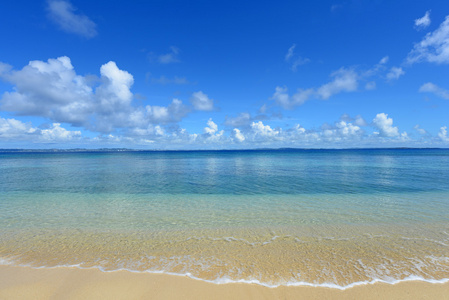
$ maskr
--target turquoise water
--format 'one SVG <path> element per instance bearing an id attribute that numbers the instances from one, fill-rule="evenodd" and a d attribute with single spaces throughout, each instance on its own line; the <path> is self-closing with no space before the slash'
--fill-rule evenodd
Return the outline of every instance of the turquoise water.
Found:
<path id="1" fill-rule="evenodd" d="M 379 149 L 375 150 L 302 150 L 146 152 L 72 152 L 0 153 L 0 255 L 5 263 L 41 266 L 73 265 L 111 270 L 124 268 L 136 271 L 169 272 L 217 282 L 242 280 L 275 286 L 281 284 L 324 284 L 342 287 L 375 280 L 391 281 L 415 278 L 426 280 L 446 280 L 449 276 L 449 150 L 433 149 Z"/>

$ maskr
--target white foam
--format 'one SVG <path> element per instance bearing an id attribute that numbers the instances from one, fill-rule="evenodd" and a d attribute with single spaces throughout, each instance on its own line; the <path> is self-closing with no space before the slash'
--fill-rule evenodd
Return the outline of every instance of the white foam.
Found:
<path id="1" fill-rule="evenodd" d="M 319 283 L 314 283 L 302 281 L 293 281 L 277 284 L 272 284 L 260 281 L 259 279 L 232 279 L 227 276 L 224 276 L 211 280 L 200 278 L 189 272 L 181 273 L 177 273 L 160 270 L 151 270 L 139 271 L 126 268 L 119 268 L 112 270 L 107 270 L 103 267 L 99 266 L 87 267 L 83 267 L 82 264 L 67 264 L 48 267 L 49 266 L 35 266 L 27 264 L 17 264 L 10 259 L 0 258 L 0 265 L 27 267 L 38 269 L 72 268 L 85 269 L 97 269 L 103 272 L 112 272 L 125 271 L 134 273 L 164 274 L 168 275 L 186 277 L 196 280 L 202 281 L 215 284 L 230 284 L 234 283 L 255 284 L 271 288 L 276 288 L 282 286 L 298 286 L 319 287 L 334 288 L 332 289 L 345 290 L 356 286 L 367 285 L 372 285 L 378 283 L 383 283 L 393 285 L 403 282 L 414 281 L 418 281 L 436 284 L 441 284 L 449 282 L 449 278 L 437 279 L 427 279 L 419 276 L 413 275 L 400 279 L 389 278 L 388 280 L 384 279 L 375 278 L 371 280 L 354 282 L 346 285 L 339 285 L 331 282 Z"/>

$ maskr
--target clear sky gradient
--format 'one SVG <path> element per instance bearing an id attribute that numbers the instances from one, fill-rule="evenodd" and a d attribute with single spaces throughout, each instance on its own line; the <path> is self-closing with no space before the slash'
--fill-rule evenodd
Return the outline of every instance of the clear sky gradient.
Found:
<path id="1" fill-rule="evenodd" d="M 389 147 L 449 147 L 449 5 L 447 1 L 370 1 L 366 0 L 302 1 L 173 1 L 97 1 L 71 0 L 28 1 L 18 0 L 0 2 L 0 148 L 87 148 L 120 147 L 144 149 L 217 149 L 283 147 L 316 148 Z"/>

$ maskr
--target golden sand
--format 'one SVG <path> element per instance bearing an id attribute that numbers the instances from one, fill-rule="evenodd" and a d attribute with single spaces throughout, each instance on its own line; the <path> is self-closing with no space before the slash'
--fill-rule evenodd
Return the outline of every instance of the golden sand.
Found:
<path id="1" fill-rule="evenodd" d="M 123 232 L 95 232 L 67 230 L 57 231 L 25 231 L 21 234 L 15 233 L 6 238 L 6 232 L 0 242 L 0 257 L 20 265 L 53 267 L 79 265 L 84 268 L 99 267 L 105 270 L 162 271 L 180 274 L 189 273 L 198 278 L 214 281 L 224 278 L 249 281 L 256 280 L 272 286 L 283 285 L 294 282 L 306 282 L 316 284 L 332 283 L 344 286 L 357 282 L 369 282 L 375 279 L 403 279 L 412 275 L 437 280 L 449 277 L 449 251 L 446 244 L 439 242 L 448 236 L 432 237 L 420 235 L 415 232 L 407 237 L 407 232 L 373 232 L 369 234 L 352 233 L 347 226 L 344 230 L 338 228 L 331 232 L 326 232 L 333 238 L 316 238 L 314 233 L 287 231 L 221 231 L 173 232 L 140 234 Z"/>
<path id="2" fill-rule="evenodd" d="M 125 271 L 107 272 L 102 272 L 96 269 L 59 268 L 47 269 L 35 269 L 27 267 L 0 266 L 0 299 L 32 299 L 36 300 L 43 299 L 109 299 L 201 299 L 327 299 L 433 299 L 449 299 L 449 283 L 437 284 L 422 282 L 404 282 L 394 285 L 379 283 L 368 285 L 358 286 L 344 290 L 316 287 L 288 287 L 268 288 L 260 285 L 235 283 L 219 285 L 178 276 L 158 274 L 134 273 Z"/>

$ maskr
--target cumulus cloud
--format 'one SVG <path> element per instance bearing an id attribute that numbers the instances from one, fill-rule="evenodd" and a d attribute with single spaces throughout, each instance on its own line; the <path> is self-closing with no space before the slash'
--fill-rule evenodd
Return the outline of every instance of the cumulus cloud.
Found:
<path id="1" fill-rule="evenodd" d="M 191 110 L 178 99 L 173 99 L 171 104 L 167 107 L 159 106 L 151 106 L 149 105 L 145 107 L 146 115 L 142 116 L 143 118 L 147 118 L 150 122 L 154 124 L 163 123 L 178 122 L 187 115 Z"/>
<path id="2" fill-rule="evenodd" d="M 392 118 L 388 118 L 388 114 L 382 113 L 380 113 L 376 115 L 377 116 L 373 119 L 373 123 L 375 126 L 379 131 L 379 136 L 384 137 L 395 137 L 399 135 L 399 131 L 397 127 L 393 127 L 393 120 Z"/>
<path id="3" fill-rule="evenodd" d="M 352 139 L 356 137 L 361 137 L 364 131 L 360 127 L 348 122 L 343 121 L 339 121 L 332 127 L 325 128 L 322 132 L 322 137 L 329 141 L 338 141 Z"/>
<path id="4" fill-rule="evenodd" d="M 204 111 L 209 111 L 214 110 L 214 100 L 209 98 L 208 95 L 204 94 L 201 90 L 197 92 L 193 93 L 191 98 L 190 99 L 191 102 L 195 110 Z"/>
<path id="5" fill-rule="evenodd" d="M 133 95 L 130 90 L 134 80 L 132 75 L 126 71 L 120 70 L 117 66 L 115 62 L 111 61 L 101 66 L 100 71 L 102 82 L 102 84 L 96 88 L 96 95 L 99 100 L 99 104 L 102 109 L 99 111 L 103 114 L 112 114 L 118 110 L 127 109 L 133 98 Z"/>
<path id="6" fill-rule="evenodd" d="M 207 127 L 204 128 L 204 135 L 201 137 L 205 140 L 202 141 L 210 143 L 223 141 L 225 137 L 224 134 L 224 130 L 219 131 L 218 129 L 218 125 L 212 121 L 211 117 L 207 122 Z"/>
<path id="7" fill-rule="evenodd" d="M 81 137 L 81 131 L 70 131 L 65 129 L 61 127 L 61 124 L 57 123 L 53 123 L 50 128 L 46 129 L 33 128 L 31 123 L 24 123 L 18 120 L 14 119 L 8 119 L 0 118 L 0 140 L 21 140 L 33 142 L 52 142 L 50 143 L 59 142 L 65 142 L 75 140 Z"/>
<path id="8" fill-rule="evenodd" d="M 399 78 L 401 76 L 405 74 L 405 71 L 400 67 L 392 67 L 389 72 L 388 72 L 386 76 L 388 80 L 395 80 Z"/>
<path id="9" fill-rule="evenodd" d="M 415 44 L 413 49 L 408 55 L 407 62 L 411 64 L 424 61 L 433 63 L 442 64 L 449 63 L 449 16 L 446 16 L 445 20 L 440 24 L 439 28 L 434 31 L 427 34 L 419 43 Z"/>
<path id="10" fill-rule="evenodd" d="M 259 139 L 273 138 L 279 136 L 281 131 L 273 129 L 268 125 L 264 125 L 262 121 L 257 121 L 259 122 L 254 122 L 250 125 L 253 135 L 254 133 L 254 138 Z"/>
<path id="11" fill-rule="evenodd" d="M 36 132 L 36 128 L 32 128 L 31 124 L 29 123 L 24 123 L 18 120 L 14 119 L 8 119 L 0 118 L 0 138 L 2 139 L 6 139 L 15 138 L 13 139 L 21 138 L 31 135 Z"/>
<path id="12" fill-rule="evenodd" d="M 161 137 L 165 135 L 165 131 L 160 125 L 156 125 L 150 124 L 145 128 L 135 128 L 131 129 L 128 133 L 128 136 L 139 136 L 152 137 L 156 136 Z"/>
<path id="13" fill-rule="evenodd" d="M 97 35 L 96 24 L 86 16 L 82 14 L 77 14 L 76 9 L 69 1 L 57 0 L 49 0 L 47 9 L 49 18 L 60 27 L 60 29 L 66 32 L 76 34 L 87 38 L 91 38 Z"/>
<path id="14" fill-rule="evenodd" d="M 158 62 L 162 64 L 167 64 L 180 62 L 179 58 L 178 58 L 180 51 L 177 47 L 171 46 L 169 52 L 158 56 Z"/>
<path id="15" fill-rule="evenodd" d="M 99 79 L 93 80 L 88 76 L 77 75 L 69 58 L 64 56 L 56 59 L 50 59 L 46 62 L 42 61 L 32 61 L 20 70 L 14 70 L 5 64 L 0 64 L 0 78 L 14 85 L 13 91 L 4 93 L 0 100 L 1 109 L 20 115 L 44 117 L 55 123 L 67 123 L 77 127 L 83 127 L 89 130 L 105 133 L 110 133 L 120 128 L 147 128 L 149 124 L 165 124 L 179 121 L 191 111 L 191 107 L 184 105 L 179 99 L 174 99 L 169 106 L 156 106 L 148 105 L 144 107 L 133 105 L 134 94 L 130 91 L 134 80 L 132 75 L 126 71 L 119 69 L 115 62 L 111 61 L 101 66 Z"/>
<path id="16" fill-rule="evenodd" d="M 68 57 L 60 57 L 56 59 L 50 59 L 46 62 L 40 61 L 32 61 L 21 70 L 17 71 L 11 70 L 8 72 L 0 74 L 1 78 L 15 85 L 15 91 L 11 92 L 5 92 L 1 100 L 1 109 L 14 112 L 20 115 L 30 115 L 46 117 L 58 122 L 64 122 L 79 126 L 87 122 L 87 115 L 94 110 L 94 102 L 92 98 L 93 91 L 92 87 L 88 85 L 85 78 L 76 74 Z"/>
<path id="17" fill-rule="evenodd" d="M 61 124 L 57 123 L 53 123 L 51 128 L 41 130 L 40 132 L 42 140 L 48 141 L 51 142 L 58 142 L 69 141 L 77 138 L 81 136 L 81 132 L 79 131 L 70 131 L 65 129 L 60 126 Z"/>
<path id="18" fill-rule="evenodd" d="M 444 99 L 445 99 L 449 100 L 449 91 L 442 88 L 430 82 L 424 84 L 419 88 L 419 92 L 425 92 L 432 93 Z"/>
<path id="19" fill-rule="evenodd" d="M 449 138 L 447 130 L 447 126 L 443 126 L 442 128 L 441 126 L 439 133 L 438 132 L 438 137 L 444 142 L 449 142 Z"/>
<path id="20" fill-rule="evenodd" d="M 232 132 L 232 134 L 233 140 L 240 143 L 244 141 L 245 139 L 245 137 L 239 129 L 235 128 L 234 128 Z"/>
<path id="21" fill-rule="evenodd" d="M 430 11 L 431 10 L 427 11 L 423 17 L 416 19 L 415 18 L 414 25 L 415 23 L 415 28 L 419 29 L 423 29 L 429 26 L 431 22 L 430 17 Z"/>
<path id="22" fill-rule="evenodd" d="M 204 132 L 207 134 L 213 135 L 214 134 L 218 131 L 218 127 L 216 123 L 213 122 L 211 118 L 210 118 L 207 123 L 207 127 L 204 128 Z"/>

